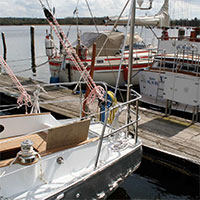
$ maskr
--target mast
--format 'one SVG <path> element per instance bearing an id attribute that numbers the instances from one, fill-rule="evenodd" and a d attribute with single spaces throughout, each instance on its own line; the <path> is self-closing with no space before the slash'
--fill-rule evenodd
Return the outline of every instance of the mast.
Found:
<path id="1" fill-rule="evenodd" d="M 136 0 L 132 0 L 131 9 L 131 16 L 130 27 L 130 31 L 129 48 L 129 58 L 128 73 L 127 90 L 127 101 L 131 100 L 130 99 L 131 82 L 132 74 L 133 57 L 133 44 L 134 40 L 135 24 L 135 20 L 136 4 Z M 128 104 L 127 107 L 127 120 L 126 118 L 127 125 L 130 121 L 130 104 Z M 128 136 L 129 131 L 129 127 L 128 125 L 126 135 Z"/>
<path id="2" fill-rule="evenodd" d="M 130 101 L 131 97 L 131 90 L 132 84 L 131 86 L 132 79 L 132 75 L 133 57 L 133 50 L 134 50 L 133 46 L 134 42 L 134 36 L 136 20 L 136 0 L 132 0 L 131 3 L 131 14 L 130 27 L 130 31 L 129 48 L 129 57 L 128 72 L 127 89 L 127 102 Z M 150 6 L 147 8 L 142 8 L 141 6 L 143 2 L 143 0 L 142 1 L 138 0 L 139 8 L 137 9 L 144 10 L 149 10 L 152 8 L 152 4 L 153 0 L 149 0 Z M 131 118 L 130 113 L 130 104 L 128 104 L 127 107 L 127 111 L 126 122 L 127 124 L 130 123 Z M 126 135 L 127 137 L 130 131 L 128 125 L 126 132 Z M 167 6 L 165 4 L 169 5 L 168 4 L 168 0 L 165 0 L 164 6 L 165 5 L 163 9 Z"/>

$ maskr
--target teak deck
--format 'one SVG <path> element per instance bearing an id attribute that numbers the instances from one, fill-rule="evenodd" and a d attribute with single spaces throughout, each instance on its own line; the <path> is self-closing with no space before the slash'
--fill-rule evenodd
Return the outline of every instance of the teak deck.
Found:
<path id="1" fill-rule="evenodd" d="M 139 135 L 143 142 L 143 145 L 160 151 L 186 159 L 193 163 L 200 165 L 200 123 L 192 124 L 190 120 L 172 116 L 166 117 L 161 113 L 141 108 L 140 111 L 141 120 L 139 123 Z M 42 101 L 62 100 L 66 99 L 68 102 L 46 104 L 42 104 L 41 107 L 46 109 L 49 111 L 57 113 L 67 117 L 78 117 L 80 114 L 79 108 L 79 104 L 80 104 L 78 95 L 72 95 L 71 90 L 55 87 L 54 90 L 49 90 L 47 94 L 41 92 L 40 99 Z M 7 93 L 9 95 L 14 95 L 19 94 L 17 89 L 4 89 L 4 87 L 10 87 L 14 85 L 10 80 L 7 75 L 0 75 L 1 92 Z M 34 82 L 23 78 L 20 78 L 21 85 L 34 84 Z M 27 89 L 28 93 L 32 94 L 34 90 L 29 87 Z M 122 116 L 121 120 L 126 117 Z M 78 100 L 74 101 L 75 97 Z"/>

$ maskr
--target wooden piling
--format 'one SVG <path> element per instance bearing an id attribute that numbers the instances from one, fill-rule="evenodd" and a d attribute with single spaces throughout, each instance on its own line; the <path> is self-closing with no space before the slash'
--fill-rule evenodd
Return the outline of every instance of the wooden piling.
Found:
<path id="1" fill-rule="evenodd" d="M 4 32 L 2 32 L 2 36 L 3 48 L 3 57 L 6 62 L 7 56 L 7 50 L 6 43 L 5 36 Z"/>
<path id="2" fill-rule="evenodd" d="M 36 75 L 36 71 L 35 56 L 35 41 L 34 34 L 35 30 L 34 26 L 32 26 L 30 27 L 31 41 L 31 62 L 32 60 L 31 64 L 33 75 Z"/>
<path id="3" fill-rule="evenodd" d="M 60 46 L 59 44 L 60 48 L 60 53 L 62 53 L 63 47 L 62 43 L 60 41 Z M 60 36 L 63 40 L 63 36 L 60 32 Z"/>

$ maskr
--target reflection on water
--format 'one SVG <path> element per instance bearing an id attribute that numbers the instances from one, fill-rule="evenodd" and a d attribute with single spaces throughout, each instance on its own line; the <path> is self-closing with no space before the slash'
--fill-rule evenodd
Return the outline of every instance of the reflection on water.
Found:
<path id="1" fill-rule="evenodd" d="M 171 200 L 175 199 L 180 200 L 196 199 L 200 199 L 200 180 L 195 179 L 179 173 L 165 167 L 157 165 L 143 159 L 142 163 L 138 170 L 133 175 L 128 177 L 124 183 L 111 195 L 107 199 L 153 199 Z"/>

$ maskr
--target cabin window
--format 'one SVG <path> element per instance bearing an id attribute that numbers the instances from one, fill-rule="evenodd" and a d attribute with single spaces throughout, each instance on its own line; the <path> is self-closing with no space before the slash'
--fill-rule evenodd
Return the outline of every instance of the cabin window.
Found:
<path id="1" fill-rule="evenodd" d="M 166 62 L 159 60 L 160 61 L 156 61 L 153 65 L 153 67 L 158 68 L 163 67 L 161 68 L 173 69 L 174 65 L 172 62 Z"/>
<path id="2" fill-rule="evenodd" d="M 135 48 L 133 49 L 142 49 L 146 48 L 146 45 L 142 42 L 137 42 L 139 43 L 134 43 L 133 47 Z"/>
<path id="3" fill-rule="evenodd" d="M 97 62 L 98 64 L 103 63 L 104 63 L 104 60 L 97 60 Z"/>
<path id="4" fill-rule="evenodd" d="M 171 69 L 173 69 L 174 65 L 175 64 L 171 63 L 165 62 L 167 63 L 163 64 L 163 67 Z"/>
<path id="5" fill-rule="evenodd" d="M 182 65 L 180 69 L 184 71 L 192 72 L 196 72 L 196 67 L 193 65 Z"/>
<path id="6" fill-rule="evenodd" d="M 134 43 L 133 46 L 134 49 L 142 49 L 146 48 L 146 46 L 143 41 L 142 42 Z M 125 48 L 126 51 L 130 50 L 129 49 L 129 45 L 126 45 Z"/>

